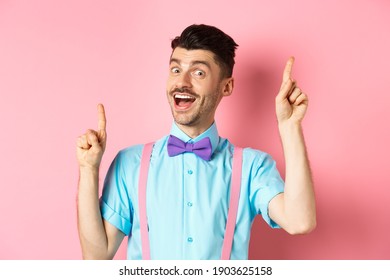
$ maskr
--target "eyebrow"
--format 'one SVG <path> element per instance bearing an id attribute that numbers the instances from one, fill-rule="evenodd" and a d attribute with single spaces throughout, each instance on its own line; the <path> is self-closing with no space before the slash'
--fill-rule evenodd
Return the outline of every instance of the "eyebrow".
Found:
<path id="1" fill-rule="evenodd" d="M 210 69 L 211 69 L 211 66 L 209 62 L 207 61 L 199 60 L 195 60 L 190 63 L 190 66 L 192 66 L 200 64 L 204 65 Z M 173 62 L 178 64 L 181 65 L 181 60 L 175 58 L 171 58 L 170 61 L 170 65 Z"/>

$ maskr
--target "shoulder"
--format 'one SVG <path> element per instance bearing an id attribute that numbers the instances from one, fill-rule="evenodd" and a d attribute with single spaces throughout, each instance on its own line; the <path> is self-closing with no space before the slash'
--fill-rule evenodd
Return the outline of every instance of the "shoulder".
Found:
<path id="1" fill-rule="evenodd" d="M 139 158 L 141 156 L 144 145 L 145 144 L 136 144 L 138 145 L 133 145 L 122 149 L 118 152 L 117 157 L 116 155 L 117 160 L 123 161 L 130 160 L 135 158 Z"/>
<path id="2" fill-rule="evenodd" d="M 276 163 L 275 162 L 271 155 L 263 151 L 256 149 L 255 149 L 248 147 L 249 148 L 244 148 L 243 153 L 243 157 L 244 165 L 248 168 L 256 168 L 263 167 L 269 165 L 273 165 Z"/>
<path id="3" fill-rule="evenodd" d="M 246 158 L 253 161 L 254 160 L 260 160 L 264 158 L 265 157 L 270 156 L 265 152 L 257 149 L 249 148 L 251 147 L 247 147 L 243 148 L 243 153 Z"/>

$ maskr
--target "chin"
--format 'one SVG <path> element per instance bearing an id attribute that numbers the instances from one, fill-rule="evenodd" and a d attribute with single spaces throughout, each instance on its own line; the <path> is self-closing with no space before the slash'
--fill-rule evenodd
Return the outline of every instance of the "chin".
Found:
<path id="1" fill-rule="evenodd" d="M 195 126 L 197 122 L 198 124 L 198 119 L 194 117 L 190 116 L 179 116 L 176 114 L 174 114 L 173 117 L 176 123 L 180 125 L 187 126 Z"/>

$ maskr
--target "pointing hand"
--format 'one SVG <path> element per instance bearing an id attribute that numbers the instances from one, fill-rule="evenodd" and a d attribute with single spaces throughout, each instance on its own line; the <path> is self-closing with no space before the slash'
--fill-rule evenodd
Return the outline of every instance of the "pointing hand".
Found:
<path id="1" fill-rule="evenodd" d="M 81 135 L 77 140 L 77 157 L 80 167 L 99 168 L 102 157 L 105 150 L 107 137 L 106 130 L 106 119 L 104 107 L 102 104 L 98 104 L 97 110 L 98 110 L 98 131 L 88 129 L 85 134 Z"/>
<path id="2" fill-rule="evenodd" d="M 275 99 L 276 103 L 276 113 L 279 124 L 280 124 L 286 121 L 291 121 L 299 123 L 301 122 L 306 112 L 308 104 L 308 100 L 307 95 L 303 93 L 297 85 L 296 81 L 292 79 L 291 74 L 294 61 L 294 57 L 290 57 L 286 64 L 284 71 L 283 76 L 282 84 L 278 94 Z"/>

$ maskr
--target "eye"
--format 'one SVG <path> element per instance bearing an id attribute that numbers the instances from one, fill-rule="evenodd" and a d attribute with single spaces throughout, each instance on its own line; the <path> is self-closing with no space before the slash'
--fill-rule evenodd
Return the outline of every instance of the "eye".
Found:
<path id="1" fill-rule="evenodd" d="M 180 69 L 177 67 L 172 67 L 170 71 L 171 71 L 171 73 L 175 74 L 180 73 Z"/>
<path id="2" fill-rule="evenodd" d="M 205 72 L 201 70 L 196 70 L 193 72 L 195 76 L 202 77 L 205 75 Z"/>

